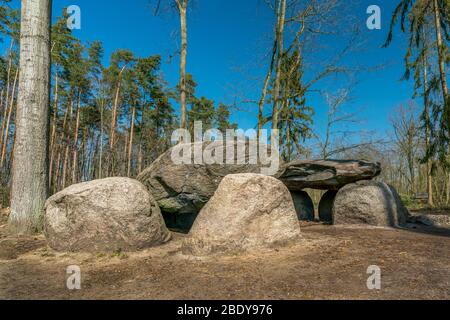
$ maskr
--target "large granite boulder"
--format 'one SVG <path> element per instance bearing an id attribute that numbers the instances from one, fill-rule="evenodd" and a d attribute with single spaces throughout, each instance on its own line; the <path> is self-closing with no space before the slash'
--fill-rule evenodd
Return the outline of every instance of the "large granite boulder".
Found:
<path id="1" fill-rule="evenodd" d="M 275 176 L 285 183 L 289 190 L 294 191 L 309 188 L 325 190 L 337 190 L 347 184 L 362 180 L 369 180 L 377 176 L 381 173 L 381 167 L 379 163 L 369 162 L 361 160 L 301 160 L 287 163 L 284 168 Z"/>
<path id="2" fill-rule="evenodd" d="M 253 249 L 283 245 L 300 237 L 300 227 L 291 196 L 285 185 L 275 178 L 258 174 L 237 174 L 225 176 L 214 195 L 199 214 L 187 238 L 183 243 L 182 248 L 183 254 L 206 255 L 221 252 L 233 253 Z"/>
<path id="3" fill-rule="evenodd" d="M 372 181 L 362 181 L 348 185 L 339 190 L 334 200 L 332 213 L 333 215 L 333 223 L 337 225 L 360 224 L 365 224 L 375 226 L 384 226 L 393 227 L 405 225 L 409 216 L 409 212 L 403 204 L 396 190 L 385 183 Z"/>
<path id="4" fill-rule="evenodd" d="M 189 229 L 198 213 L 213 195 L 223 178 L 228 174 L 245 173 L 261 173 L 262 166 L 254 160 L 255 154 L 250 151 L 248 143 L 234 143 L 235 153 L 230 156 L 225 149 L 225 145 L 212 142 L 194 143 L 177 145 L 164 153 L 136 178 L 145 185 L 158 203 L 168 225 L 176 229 Z M 182 149 L 188 147 L 193 154 L 196 147 L 202 152 L 212 150 L 223 155 L 223 164 L 214 163 L 210 164 L 201 159 L 195 163 L 186 161 L 178 164 L 173 157 L 183 153 Z M 238 146 L 244 148 L 245 154 L 238 159 Z"/>
<path id="5" fill-rule="evenodd" d="M 138 181 L 126 178 L 107 178 L 73 185 L 50 197 L 45 204 L 44 227 L 48 243 L 53 249 L 61 251 L 111 252 L 120 250 L 131 251 L 137 250 L 167 242 L 171 238 L 170 233 L 166 227 L 158 206 L 145 187 Z"/>

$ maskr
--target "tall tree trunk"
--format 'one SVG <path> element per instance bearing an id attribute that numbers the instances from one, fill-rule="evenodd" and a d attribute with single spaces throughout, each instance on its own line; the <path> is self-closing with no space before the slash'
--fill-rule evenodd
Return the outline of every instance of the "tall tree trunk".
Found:
<path id="1" fill-rule="evenodd" d="M 2 89 L 0 95 L 0 114 L 1 116 L 1 112 L 6 110 L 6 107 L 4 101 L 4 91 L 6 90 Z M 3 119 L 2 117 L 2 121 L 3 123 Z M 0 145 L 1 147 L 1 143 Z"/>
<path id="2" fill-rule="evenodd" d="M 438 3 L 438 0 L 433 0 L 433 5 L 435 21 L 436 35 L 438 50 L 438 58 L 440 77 L 444 103 L 444 114 L 446 115 L 447 127 L 447 131 L 448 137 L 450 140 L 450 102 L 448 94 L 448 90 L 446 77 L 445 66 L 445 53 L 444 46 L 441 29 L 441 21 Z M 447 178 L 446 203 L 448 204 L 450 200 L 450 171 Z"/>
<path id="3" fill-rule="evenodd" d="M 14 39 L 12 39 L 9 51 L 8 66 L 7 72 L 6 87 L 6 93 L 5 106 L 2 121 L 2 126 L 0 136 L 0 150 L 2 150 L 3 146 L 4 132 L 6 124 L 6 122 L 8 107 L 10 88 L 10 77 L 12 65 L 12 50 L 14 43 Z"/>
<path id="4" fill-rule="evenodd" d="M 441 21 L 438 3 L 438 0 L 433 0 L 434 8 L 434 15 L 435 21 L 436 35 L 438 50 L 438 58 L 440 77 L 441 84 L 444 102 L 445 108 L 445 112 L 447 119 L 448 134 L 450 135 L 450 103 L 448 95 L 448 90 L 446 77 L 445 66 L 445 54 L 443 41 L 441 29 Z"/>
<path id="5" fill-rule="evenodd" d="M 425 147 L 428 153 L 430 142 L 430 137 L 429 139 L 430 131 L 429 104 L 428 89 L 427 64 L 428 64 L 427 57 L 427 52 L 424 52 L 423 65 L 423 75 L 424 105 L 425 127 Z M 432 175 L 432 161 L 431 157 L 427 159 L 426 168 L 426 181 L 428 197 L 427 201 L 428 205 L 432 206 L 434 205 L 433 200 Z"/>
<path id="6" fill-rule="evenodd" d="M 80 108 L 81 106 L 81 96 L 82 92 L 80 91 L 79 90 L 76 117 L 76 121 L 74 135 L 74 143 L 72 153 L 72 184 L 78 183 L 77 182 L 77 151 L 78 139 L 79 133 L 78 135 L 79 127 Z"/>
<path id="7" fill-rule="evenodd" d="M 50 30 L 52 0 L 22 0 L 21 11 L 20 63 L 19 89 L 16 120 L 16 139 L 14 151 L 14 161 L 12 169 L 11 210 L 9 221 L 11 227 L 19 234 L 28 233 L 41 229 L 41 221 L 43 206 L 46 200 L 48 191 L 48 141 L 50 90 L 50 45 L 51 41 Z"/>
<path id="8" fill-rule="evenodd" d="M 138 160 L 138 174 L 140 174 L 142 172 L 143 160 L 142 148 L 142 144 L 140 143 L 139 147 Z"/>
<path id="9" fill-rule="evenodd" d="M 129 138 L 128 153 L 128 157 L 127 176 L 130 177 L 131 175 L 131 168 L 132 148 L 133 142 L 134 128 L 135 114 L 136 108 L 134 107 L 133 106 L 132 111 L 131 121 Z"/>
<path id="10" fill-rule="evenodd" d="M 283 53 L 283 45 L 284 43 L 283 38 L 285 22 L 286 10 L 286 0 L 278 0 L 281 1 L 281 7 L 278 14 L 278 26 L 277 37 L 278 49 L 276 69 L 276 74 L 274 91 L 273 96 L 272 126 L 273 131 L 274 130 L 278 129 L 279 107 L 279 101 L 281 81 L 281 69 L 282 65 Z M 272 133 L 272 143 L 276 137 Z"/>
<path id="11" fill-rule="evenodd" d="M 181 44 L 180 67 L 180 103 L 181 107 L 180 126 L 182 129 L 186 128 L 186 73 L 187 46 L 187 6 L 188 0 L 176 0 L 180 18 L 181 38 Z"/>
<path id="12" fill-rule="evenodd" d="M 142 105 L 141 114 L 140 136 L 139 143 L 139 147 L 138 166 L 138 173 L 141 173 L 142 171 L 143 166 L 144 162 L 143 152 L 142 139 L 144 135 L 145 129 L 145 125 L 144 108 Z"/>
<path id="13" fill-rule="evenodd" d="M 102 101 L 100 104 L 100 130 L 99 147 L 100 151 L 99 152 L 99 161 L 98 178 L 101 179 L 102 179 L 102 170 L 103 150 L 103 122 L 104 104 L 104 100 L 102 100 Z"/>
<path id="14" fill-rule="evenodd" d="M 117 122 L 117 112 L 120 95 L 120 92 L 122 75 L 126 67 L 126 63 L 122 68 L 118 76 L 117 84 L 114 102 L 113 107 L 111 120 L 110 141 L 110 157 L 111 175 L 114 175 L 115 161 L 114 153 L 115 139 L 116 130 Z"/>
<path id="15" fill-rule="evenodd" d="M 72 127 L 72 120 L 74 103 L 72 94 L 71 94 L 69 106 L 69 128 L 68 132 L 66 139 L 64 157 L 63 161 L 62 174 L 62 183 L 61 187 L 64 188 L 67 186 L 67 177 L 69 170 L 68 168 L 69 164 L 70 138 L 70 131 Z"/>
<path id="16" fill-rule="evenodd" d="M 54 155 L 54 150 L 56 135 L 57 118 L 58 110 L 58 105 L 59 81 L 58 68 L 58 64 L 56 64 L 55 67 L 55 86 L 54 97 L 53 118 L 51 128 L 50 149 L 49 172 L 49 186 L 51 189 L 53 171 Z"/>
<path id="17" fill-rule="evenodd" d="M 63 164 L 62 171 L 62 179 L 61 188 L 65 188 L 67 185 L 67 176 L 69 156 L 69 144 L 66 144 L 65 148 Z"/>
<path id="18" fill-rule="evenodd" d="M 273 70 L 277 49 L 277 42 L 278 24 L 275 29 L 275 37 L 273 45 L 270 66 L 265 79 L 261 97 L 258 104 L 259 108 L 258 113 L 258 143 L 259 141 L 259 134 L 263 127 L 263 121 L 264 123 L 263 114 L 265 101 L 270 80 Z"/>
<path id="19" fill-rule="evenodd" d="M 19 69 L 17 69 L 16 72 L 12 90 L 11 99 L 10 103 L 9 104 L 9 108 L 8 115 L 6 120 L 5 131 L 2 147 L 0 161 L 0 167 L 2 167 L 4 163 L 8 141 L 9 136 L 9 132 L 10 122 L 14 106 L 15 94 L 16 87 L 18 75 L 19 73 Z"/>
<path id="20" fill-rule="evenodd" d="M 53 183 L 53 188 L 54 188 L 53 192 L 59 190 L 61 174 L 61 156 L 64 144 L 66 126 L 69 108 L 66 108 L 64 114 L 62 130 L 60 136 L 60 145 L 54 145 L 57 150 L 56 170 Z"/>
<path id="21" fill-rule="evenodd" d="M 121 70 L 118 76 L 116 90 L 114 102 L 113 106 L 111 123 L 110 142 L 110 147 L 111 151 L 113 150 L 115 142 L 115 134 L 117 123 L 117 112 L 120 95 L 120 92 L 122 75 L 126 67 L 126 65 L 124 65 Z"/>
<path id="22" fill-rule="evenodd" d="M 291 124 L 290 119 L 287 119 L 286 137 L 287 145 L 287 161 L 290 162 L 291 160 L 292 155 L 291 140 Z"/>

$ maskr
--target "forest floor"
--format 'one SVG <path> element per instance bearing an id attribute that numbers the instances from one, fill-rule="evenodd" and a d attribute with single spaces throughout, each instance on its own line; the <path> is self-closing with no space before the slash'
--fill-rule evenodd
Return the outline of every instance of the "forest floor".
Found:
<path id="1" fill-rule="evenodd" d="M 58 253 L 48 248 L 44 236 L 26 237 L 14 237 L 6 232 L 6 215 L 0 213 L 0 299 L 450 299 L 450 230 L 416 226 L 406 229 L 337 227 L 315 223 L 302 223 L 303 240 L 294 245 L 276 250 L 267 250 L 239 255 L 197 258 L 181 255 L 180 245 L 184 235 L 174 233 L 174 239 L 165 245 L 137 253 L 91 254 Z M 81 289 L 72 291 L 66 288 L 66 268 L 70 265 L 78 265 L 81 269 Z M 369 290 L 366 285 L 368 276 L 367 269 L 371 264 L 381 267 L 381 290 Z"/>

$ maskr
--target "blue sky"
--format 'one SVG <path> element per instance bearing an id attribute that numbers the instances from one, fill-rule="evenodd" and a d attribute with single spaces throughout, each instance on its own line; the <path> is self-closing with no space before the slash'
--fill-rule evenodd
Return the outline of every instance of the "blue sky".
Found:
<path id="1" fill-rule="evenodd" d="M 187 71 L 193 75 L 198 84 L 197 95 L 203 95 L 218 102 L 231 103 L 245 99 L 255 100 L 259 98 L 263 78 L 267 69 L 267 56 L 270 49 L 273 24 L 273 15 L 262 0 L 197 0 L 188 17 L 188 34 L 189 42 Z M 82 28 L 74 33 L 84 41 L 101 40 L 105 47 L 105 63 L 111 52 L 119 48 L 129 48 L 139 56 L 159 54 L 163 57 L 162 71 L 170 86 L 175 86 L 178 80 L 178 65 L 179 57 L 175 54 L 179 45 L 179 23 L 176 11 L 164 11 L 155 17 L 148 0 L 95 0 L 53 0 L 53 19 L 61 15 L 62 9 L 70 5 L 78 5 L 82 12 Z M 371 66 L 383 64 L 383 68 L 375 72 L 358 72 L 358 85 L 352 94 L 353 100 L 347 107 L 349 111 L 362 109 L 360 117 L 363 121 L 360 125 L 363 130 L 374 130 L 382 137 L 390 127 L 389 117 L 400 103 L 404 103 L 410 99 L 412 91 L 412 84 L 400 80 L 403 73 L 404 37 L 398 33 L 391 47 L 385 49 L 381 48 L 387 34 L 391 15 L 397 1 L 385 0 L 360 0 L 350 13 L 355 16 L 361 28 L 364 42 L 364 50 L 346 57 L 346 63 Z M 233 119 L 242 129 L 253 128 L 256 123 L 256 106 L 241 103 L 239 110 L 233 111 Z M 315 129 L 319 132 L 323 131 L 326 112 L 326 106 L 321 96 L 316 93 L 310 93 L 307 102 L 315 108 Z M 382 29 L 370 31 L 365 27 L 368 16 L 366 12 L 367 7 L 373 4 L 380 6 L 382 15 Z M 339 79 L 331 79 L 317 86 L 334 92 L 342 85 Z M 320 63 L 330 57 L 325 50 L 311 58 L 311 64 Z M 327 48 L 339 47 L 342 43 L 340 39 L 328 39 Z"/>

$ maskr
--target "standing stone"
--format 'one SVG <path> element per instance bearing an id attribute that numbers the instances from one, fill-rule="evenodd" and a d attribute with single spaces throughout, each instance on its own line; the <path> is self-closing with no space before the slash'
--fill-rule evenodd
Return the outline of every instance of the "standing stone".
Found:
<path id="1" fill-rule="evenodd" d="M 332 222 L 332 211 L 334 202 L 337 192 L 338 191 L 330 190 L 323 194 L 319 203 L 319 217 L 320 221 L 327 222 Z"/>
<path id="2" fill-rule="evenodd" d="M 394 188 L 385 183 L 372 181 L 361 181 L 354 184 L 350 184 L 344 187 L 337 193 L 333 207 L 333 220 L 334 224 L 366 224 L 376 226 L 388 226 L 390 227 L 401 226 L 405 224 L 409 215 L 408 211 L 403 204 L 398 194 Z"/>
<path id="3" fill-rule="evenodd" d="M 291 196 L 287 188 L 278 179 L 258 174 L 237 174 L 225 176 L 214 195 L 199 214 L 189 234 L 182 247 L 183 253 L 198 255 L 206 255 L 221 252 L 231 253 L 259 248 L 280 246 L 300 238 L 300 227 Z"/>
<path id="4" fill-rule="evenodd" d="M 309 221 L 313 221 L 314 219 L 314 205 L 312 200 L 308 193 L 304 191 L 298 191 L 296 192 L 291 192 L 291 195 L 293 200 L 297 215 L 299 220 Z"/>
<path id="5" fill-rule="evenodd" d="M 133 251 L 164 243 L 170 239 L 170 234 L 165 225 L 158 206 L 152 197 L 141 183 L 135 180 L 127 178 L 108 178 L 73 185 L 50 197 L 46 203 L 44 220 L 45 234 L 49 244 L 54 250 L 65 251 L 109 252 L 122 250 Z"/>

